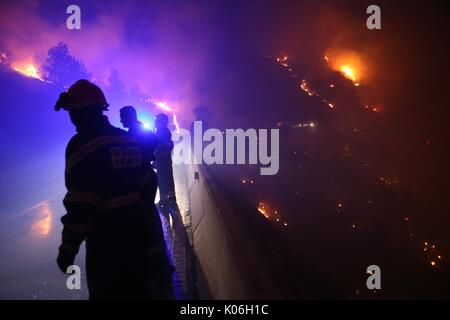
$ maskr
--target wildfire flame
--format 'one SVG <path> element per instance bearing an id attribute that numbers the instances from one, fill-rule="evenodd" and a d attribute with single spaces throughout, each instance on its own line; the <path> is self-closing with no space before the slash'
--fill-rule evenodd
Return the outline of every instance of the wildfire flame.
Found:
<path id="1" fill-rule="evenodd" d="M 360 85 L 359 81 L 367 76 L 367 66 L 363 65 L 360 55 L 358 53 L 351 51 L 346 51 L 332 50 L 330 54 L 326 53 L 323 57 L 329 67 L 334 70 L 339 72 L 353 83 L 354 87 L 359 87 Z M 336 106 L 334 102 L 328 100 L 328 98 L 320 92 L 313 90 L 311 86 L 306 79 L 301 79 L 300 84 L 300 89 L 306 93 L 311 97 L 320 98 L 325 105 L 331 109 L 335 109 Z M 276 57 L 268 56 L 268 58 L 272 59 L 280 65 L 288 70 L 293 78 L 298 78 L 294 71 L 289 64 L 289 58 L 286 54 L 282 56 Z M 363 105 L 362 107 L 375 113 L 379 112 L 382 109 L 378 106 Z M 330 82 L 329 87 L 335 89 L 336 85 Z"/>
<path id="2" fill-rule="evenodd" d="M 159 108 L 163 110 L 168 112 L 172 112 L 172 110 L 168 104 L 167 102 L 156 102 L 155 105 Z"/>
<path id="3" fill-rule="evenodd" d="M 270 217 L 267 209 L 264 203 L 259 203 L 257 209 L 266 219 L 269 219 Z"/>
<path id="4" fill-rule="evenodd" d="M 12 66 L 13 69 L 18 72 L 25 76 L 38 79 L 39 80 L 43 81 L 43 80 L 39 73 L 38 68 L 35 64 L 31 63 L 26 63 L 22 64 L 17 64 Z"/>
<path id="5" fill-rule="evenodd" d="M 269 203 L 265 202 L 259 202 L 257 206 L 257 208 L 258 212 L 266 218 L 266 219 L 276 223 L 280 223 L 286 227 L 289 225 L 286 221 L 282 221 L 282 219 L 278 211 L 273 208 Z"/>
<path id="6" fill-rule="evenodd" d="M 346 77 L 354 82 L 356 81 L 355 71 L 348 65 L 343 65 L 340 69 L 340 70 L 343 74 Z"/>
<path id="7" fill-rule="evenodd" d="M 424 242 L 424 247 L 423 252 L 425 253 L 426 259 L 430 266 L 433 267 L 439 267 L 441 262 L 442 262 L 443 257 L 439 251 L 436 244 L 433 244 L 428 242 Z"/>
<path id="8" fill-rule="evenodd" d="M 360 85 L 359 81 L 364 77 L 367 70 L 366 66 L 363 63 L 361 56 L 357 53 L 353 51 L 345 50 L 330 50 L 330 53 L 327 53 L 324 58 L 327 64 L 334 70 L 340 72 L 343 76 L 352 81 L 355 86 L 359 86 Z"/>

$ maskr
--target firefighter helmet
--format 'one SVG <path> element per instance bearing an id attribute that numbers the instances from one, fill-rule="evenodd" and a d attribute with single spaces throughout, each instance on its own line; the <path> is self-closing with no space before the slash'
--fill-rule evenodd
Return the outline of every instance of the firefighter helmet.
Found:
<path id="1" fill-rule="evenodd" d="M 106 100 L 105 96 L 101 89 L 96 85 L 92 83 L 87 80 L 78 80 L 65 92 L 61 93 L 58 100 L 55 105 L 55 110 L 58 112 L 61 108 L 65 110 L 70 111 L 78 110 L 90 107 L 100 107 L 105 111 L 109 105 Z"/>
<path id="2" fill-rule="evenodd" d="M 169 123 L 169 119 L 167 115 L 163 113 L 159 113 L 161 114 L 156 115 L 156 121 L 164 125 L 167 125 Z"/>

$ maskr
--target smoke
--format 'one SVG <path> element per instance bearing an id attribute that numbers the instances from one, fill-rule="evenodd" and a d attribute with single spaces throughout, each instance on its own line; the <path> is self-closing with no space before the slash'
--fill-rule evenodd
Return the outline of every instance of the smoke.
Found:
<path id="1" fill-rule="evenodd" d="M 127 2 L 111 1 L 107 5 L 100 2 L 94 5 L 85 0 L 77 2 L 81 9 L 81 30 L 67 30 L 66 25 L 66 9 L 69 3 L 52 1 L 18 1 L 1 3 L 0 36 L 0 48 L 3 52 L 7 50 L 13 53 L 12 61 L 18 63 L 27 63 L 32 62 L 40 65 L 44 62 L 48 49 L 60 42 L 67 43 L 71 54 L 83 61 L 86 67 L 101 86 L 108 86 L 107 80 L 112 68 L 117 70 L 127 89 L 136 87 L 156 99 L 162 99 L 169 102 L 174 110 L 180 111 L 196 103 L 196 93 L 193 86 L 202 73 L 210 55 L 209 31 L 201 16 L 205 14 L 196 4 L 162 4 L 154 5 L 149 3 L 132 1 Z"/>
<path id="2" fill-rule="evenodd" d="M 156 100 L 168 101 L 176 112 L 189 110 L 196 106 L 222 100 L 229 94 L 229 85 L 246 71 L 251 71 L 250 60 L 271 55 L 288 54 L 304 65 L 318 64 L 325 53 L 353 50 L 358 51 L 364 65 L 368 69 L 370 57 L 363 55 L 372 39 L 368 33 L 360 34 L 365 22 L 364 5 L 357 5 L 358 11 L 341 2 L 329 1 L 320 4 L 305 1 L 297 3 L 283 2 L 279 3 L 251 2 L 240 4 L 233 3 L 185 2 L 110 1 L 106 4 L 101 2 L 79 1 L 82 19 L 81 30 L 67 30 L 66 25 L 66 8 L 71 3 L 63 1 L 34 1 L 3 2 L 1 6 L 0 35 L 0 47 L 1 51 L 10 50 L 13 54 L 13 61 L 24 63 L 32 62 L 41 65 L 45 59 L 48 49 L 60 42 L 67 43 L 72 55 L 83 61 L 86 67 L 101 86 L 108 86 L 107 80 L 112 68 L 116 69 L 127 90 L 135 86 Z M 226 111 L 227 107 L 219 102 L 216 107 L 218 113 Z M 368 78 L 369 73 L 365 69 L 364 76 Z"/>
<path id="3" fill-rule="evenodd" d="M 64 1 L 35 1 L 4 2 L 0 3 L 0 50 L 13 52 L 13 61 L 42 63 L 45 59 L 48 49 L 60 42 L 67 43 L 71 53 L 82 61 L 102 87 L 107 87 L 109 75 L 113 67 L 117 71 L 127 90 L 137 87 L 155 101 L 164 101 L 168 103 L 185 126 L 192 117 L 191 109 L 203 105 L 209 107 L 220 121 L 236 124 L 241 120 L 256 120 L 263 117 L 274 118 L 287 109 L 286 117 L 307 112 L 297 104 L 298 86 L 294 81 L 282 82 L 279 70 L 272 70 L 265 56 L 287 55 L 301 73 L 318 79 L 323 75 L 324 55 L 330 54 L 332 68 L 336 70 L 348 57 L 357 64 L 358 77 L 382 109 L 381 118 L 384 126 L 376 139 L 385 146 L 384 153 L 392 155 L 386 161 L 404 170 L 405 177 L 424 161 L 429 168 L 441 168 L 433 164 L 439 158 L 444 163 L 448 157 L 442 150 L 448 150 L 445 114 L 448 98 L 448 77 L 442 65 L 448 59 L 448 45 L 444 32 L 445 10 L 422 2 L 412 4 L 408 1 L 378 1 L 382 11 L 382 30 L 374 31 L 366 29 L 366 9 L 371 1 L 328 1 L 273 2 L 259 1 L 242 3 L 207 1 L 192 2 L 102 1 L 78 1 L 82 16 L 82 30 L 70 30 L 66 28 L 66 8 L 71 3 Z M 439 169 L 435 169 L 433 176 L 439 175 Z M 342 123 L 349 120 L 342 116 Z"/>

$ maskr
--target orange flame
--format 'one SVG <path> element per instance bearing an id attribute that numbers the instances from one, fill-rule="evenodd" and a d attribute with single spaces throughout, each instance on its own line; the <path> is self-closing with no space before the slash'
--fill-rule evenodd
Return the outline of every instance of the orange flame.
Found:
<path id="1" fill-rule="evenodd" d="M 340 69 L 344 76 L 353 81 L 353 82 L 356 81 L 355 70 L 348 65 L 343 65 Z"/>
<path id="2" fill-rule="evenodd" d="M 360 86 L 359 80 L 366 78 L 367 68 L 366 64 L 363 63 L 361 55 L 353 51 L 347 50 L 330 50 L 325 56 L 326 63 L 334 70 L 339 72 L 348 79 L 352 81 L 355 86 Z"/>
<path id="3" fill-rule="evenodd" d="M 13 69 L 18 72 L 24 75 L 25 76 L 38 79 L 39 80 L 43 81 L 43 80 L 40 75 L 37 66 L 32 63 L 26 63 L 22 64 L 16 64 L 12 66 Z"/>
<path id="4" fill-rule="evenodd" d="M 271 215 L 269 205 L 267 203 L 263 202 L 259 202 L 257 208 L 258 211 L 267 219 L 271 219 Z"/>

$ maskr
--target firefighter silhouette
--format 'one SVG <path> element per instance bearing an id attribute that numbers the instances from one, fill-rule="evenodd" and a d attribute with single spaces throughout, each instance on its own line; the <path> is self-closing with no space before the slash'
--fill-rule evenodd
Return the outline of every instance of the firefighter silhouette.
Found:
<path id="1" fill-rule="evenodd" d="M 144 162 L 149 165 L 155 159 L 154 154 L 156 148 L 158 143 L 158 139 L 154 133 L 144 127 L 143 123 L 139 121 L 137 117 L 137 113 L 134 107 L 130 106 L 126 106 L 120 109 L 120 121 L 124 128 L 128 128 L 128 132 L 138 140 L 142 147 L 144 154 Z"/>
<path id="2" fill-rule="evenodd" d="M 103 112 L 108 106 L 104 95 L 100 88 L 86 80 L 79 80 L 60 96 L 55 106 L 55 110 L 63 109 L 68 111 L 77 132 L 68 143 L 66 150 L 66 159 L 65 180 L 67 191 L 63 202 L 67 212 L 61 219 L 63 224 L 62 239 L 57 260 L 58 267 L 64 272 L 72 265 L 82 242 L 86 240 L 86 272 L 90 299 L 153 299 L 170 298 L 170 281 L 174 269 L 167 257 L 161 222 L 154 205 L 157 183 L 156 175 L 145 163 L 141 145 L 132 135 L 111 125 Z"/>
<path id="3" fill-rule="evenodd" d="M 170 210 L 178 210 L 177 204 L 176 202 L 175 187 L 173 176 L 172 161 L 171 154 L 174 147 L 170 131 L 168 127 L 169 120 L 166 114 L 161 113 L 156 116 L 155 125 L 155 133 L 158 139 L 158 144 L 155 153 L 155 166 L 157 173 L 159 183 L 160 199 L 159 206 L 163 211 Z"/>

